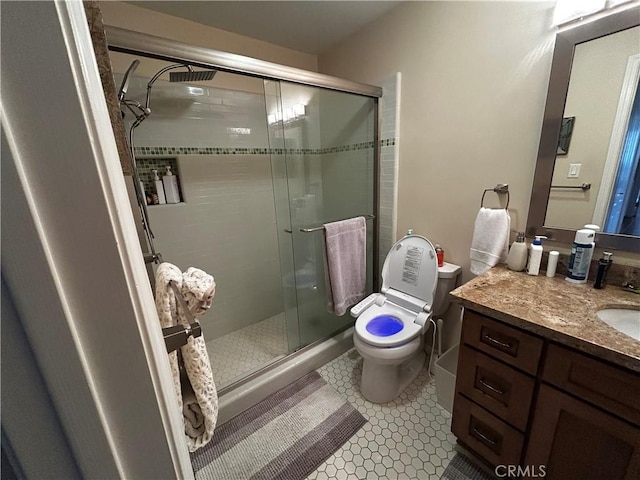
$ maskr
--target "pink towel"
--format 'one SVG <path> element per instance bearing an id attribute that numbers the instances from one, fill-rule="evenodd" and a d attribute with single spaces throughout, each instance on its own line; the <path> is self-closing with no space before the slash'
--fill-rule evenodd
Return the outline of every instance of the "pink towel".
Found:
<path id="1" fill-rule="evenodd" d="M 366 221 L 364 217 L 358 217 L 347 220 L 324 224 L 325 233 L 326 259 L 327 264 L 325 269 L 328 274 L 327 297 L 329 310 L 340 316 L 345 314 L 348 308 L 356 303 L 365 296 L 366 273 Z"/>

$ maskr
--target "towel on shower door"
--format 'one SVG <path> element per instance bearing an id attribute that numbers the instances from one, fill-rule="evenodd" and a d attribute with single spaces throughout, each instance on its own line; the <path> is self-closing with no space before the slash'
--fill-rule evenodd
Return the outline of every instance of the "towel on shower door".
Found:
<path id="1" fill-rule="evenodd" d="M 366 221 L 364 217 L 358 217 L 347 220 L 324 224 L 326 253 L 326 266 L 325 270 L 328 283 L 326 290 L 329 310 L 340 316 L 345 314 L 348 308 L 356 303 L 364 297 L 366 280 Z"/>
<path id="2" fill-rule="evenodd" d="M 190 452 L 195 451 L 208 443 L 212 437 L 218 414 L 218 397 L 204 338 L 201 336 L 197 338 L 189 337 L 187 344 L 180 349 L 185 373 L 181 382 L 177 352 L 168 353 L 174 381 L 174 386 L 185 428 L 186 443 Z M 188 325 L 188 321 L 183 308 L 170 285 L 170 281 L 174 282 L 185 298 L 190 313 L 194 316 L 201 315 L 210 306 L 215 289 L 215 283 L 213 277 L 198 269 L 190 268 L 184 274 L 174 265 L 164 262 L 156 270 L 156 305 L 161 325 L 164 328 L 177 324 Z"/>
<path id="3" fill-rule="evenodd" d="M 473 274 L 477 275 L 481 275 L 500 262 L 505 262 L 507 258 L 510 227 L 510 217 L 507 209 L 494 209 L 481 207 L 475 221 L 474 233 L 470 253 L 470 269 Z"/>

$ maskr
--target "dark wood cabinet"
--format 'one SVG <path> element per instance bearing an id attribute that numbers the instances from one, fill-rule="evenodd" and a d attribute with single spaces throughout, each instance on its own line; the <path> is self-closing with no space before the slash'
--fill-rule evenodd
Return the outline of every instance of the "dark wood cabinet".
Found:
<path id="1" fill-rule="evenodd" d="M 452 424 L 452 430 L 460 443 L 490 465 L 513 465 L 522 467 L 524 474 L 535 472 L 538 478 L 543 472 L 546 479 L 608 479 L 640 480 L 640 374 L 608 363 L 467 309 L 465 313 L 461 339 Z"/>
<path id="2" fill-rule="evenodd" d="M 640 430 L 616 417 L 542 383 L 538 396 L 524 464 L 534 466 L 545 465 L 546 478 L 555 479 L 606 480 L 640 480 Z"/>

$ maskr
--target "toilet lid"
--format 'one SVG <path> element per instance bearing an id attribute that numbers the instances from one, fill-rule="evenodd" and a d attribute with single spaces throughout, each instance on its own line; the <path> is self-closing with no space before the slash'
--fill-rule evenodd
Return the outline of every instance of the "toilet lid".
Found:
<path id="1" fill-rule="evenodd" d="M 428 305 L 433 305 L 434 296 L 437 285 L 438 273 L 437 260 L 435 250 L 430 241 L 424 237 L 417 235 L 409 235 L 401 239 L 392 247 L 385 260 L 382 272 L 383 290 L 390 288 L 416 298 L 424 302 Z"/>
<path id="2" fill-rule="evenodd" d="M 413 322 L 418 314 L 389 303 L 385 303 L 383 306 L 373 305 L 367 309 L 357 318 L 355 326 L 356 333 L 361 340 L 371 345 L 381 347 L 392 347 L 402 345 L 410 341 L 421 334 L 422 327 Z"/>

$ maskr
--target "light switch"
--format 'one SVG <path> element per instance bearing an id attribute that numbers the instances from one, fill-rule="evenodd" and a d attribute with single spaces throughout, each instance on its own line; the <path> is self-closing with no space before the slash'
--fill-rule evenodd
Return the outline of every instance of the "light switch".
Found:
<path id="1" fill-rule="evenodd" d="M 581 163 L 578 163 L 574 164 L 570 164 L 567 176 L 567 178 L 579 178 L 580 171 L 581 167 Z"/>

